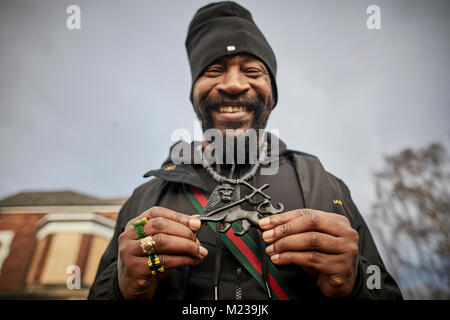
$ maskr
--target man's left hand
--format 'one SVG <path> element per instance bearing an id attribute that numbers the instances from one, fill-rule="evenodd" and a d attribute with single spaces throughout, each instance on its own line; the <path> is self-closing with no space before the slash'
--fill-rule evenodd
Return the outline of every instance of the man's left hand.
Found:
<path id="1" fill-rule="evenodd" d="M 308 274 L 317 278 L 317 285 L 326 297 L 339 298 L 347 296 L 353 291 L 358 272 L 358 247 L 359 235 L 350 225 L 349 221 L 345 216 L 312 209 L 299 209 L 267 217 L 259 221 L 260 227 L 264 230 L 263 239 L 270 244 L 266 249 L 273 263 L 278 265 L 295 264 L 303 267 Z"/>

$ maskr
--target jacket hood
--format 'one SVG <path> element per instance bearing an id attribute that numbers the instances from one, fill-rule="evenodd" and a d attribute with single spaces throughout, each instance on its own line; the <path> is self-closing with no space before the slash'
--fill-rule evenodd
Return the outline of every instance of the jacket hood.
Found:
<path id="1" fill-rule="evenodd" d="M 203 165 L 199 164 L 196 164 L 194 160 L 194 155 L 196 151 L 196 147 L 202 142 L 196 141 L 189 143 L 183 140 L 180 140 L 173 144 L 170 149 L 169 155 L 165 161 L 162 164 L 160 169 L 151 170 L 144 174 L 144 178 L 152 176 L 158 177 L 165 180 L 190 184 L 207 191 L 206 185 L 197 173 L 197 169 Z M 271 165 L 275 161 L 279 161 L 279 156 L 284 156 L 291 152 L 283 141 L 276 136 L 267 132 L 268 148 L 268 155 L 265 160 L 261 165 L 261 167 L 266 167 Z M 181 150 L 185 150 L 190 148 L 191 152 L 191 162 L 187 164 L 185 163 L 177 164 L 173 163 L 172 150 L 176 147 Z M 271 150 L 270 145 L 276 145 L 278 142 L 278 151 Z M 181 151 L 180 159 L 183 155 Z M 275 138 L 278 141 L 274 141 Z"/>

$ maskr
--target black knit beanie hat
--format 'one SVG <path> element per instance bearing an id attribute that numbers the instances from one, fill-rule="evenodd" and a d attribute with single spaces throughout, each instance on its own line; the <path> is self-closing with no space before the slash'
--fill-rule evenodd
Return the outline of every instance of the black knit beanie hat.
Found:
<path id="1" fill-rule="evenodd" d="M 188 33 L 185 44 L 191 68 L 192 82 L 190 97 L 192 104 L 194 100 L 192 96 L 194 83 L 207 67 L 222 56 L 244 53 L 253 55 L 264 63 L 270 74 L 275 108 L 278 96 L 275 79 L 276 73 L 276 59 L 273 51 L 266 39 L 254 22 L 250 12 L 246 9 L 232 1 L 223 1 L 225 2 L 212 3 L 200 8 L 196 13 L 189 26 Z"/>

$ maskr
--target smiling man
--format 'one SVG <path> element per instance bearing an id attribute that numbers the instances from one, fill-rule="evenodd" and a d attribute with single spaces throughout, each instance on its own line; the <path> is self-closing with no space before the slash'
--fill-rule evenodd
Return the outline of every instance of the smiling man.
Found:
<path id="1" fill-rule="evenodd" d="M 177 162 L 171 156 L 164 162 L 161 169 L 149 171 L 144 177 L 155 176 L 152 180 L 137 188 L 120 211 L 114 235 L 102 258 L 89 298 L 96 299 L 311 299 L 337 298 L 358 299 L 400 299 L 401 294 L 395 282 L 385 269 L 366 224 L 352 200 L 348 189 L 342 181 L 325 171 L 316 157 L 287 149 L 285 144 L 274 135 L 264 134 L 256 138 L 257 157 L 254 162 L 249 156 L 241 163 L 234 157 L 225 157 L 230 149 L 226 147 L 221 157 L 205 160 L 204 154 L 213 143 L 205 134 L 204 141 L 190 144 L 180 141 L 172 149 L 182 146 L 191 161 Z M 277 104 L 276 59 L 272 49 L 246 9 L 233 2 L 220 2 L 208 5 L 198 10 L 189 27 L 186 46 L 192 73 L 192 88 L 190 98 L 204 131 L 215 130 L 224 141 L 233 141 L 234 151 L 247 154 L 251 149 L 252 139 L 244 146 L 234 142 L 253 130 L 264 130 L 270 114 Z M 264 174 L 263 169 L 277 163 L 276 173 Z M 203 160 L 199 163 L 194 161 L 196 157 Z"/>
<path id="2" fill-rule="evenodd" d="M 256 129 L 264 129 L 271 109 L 274 105 L 270 75 L 265 66 L 258 58 L 248 54 L 236 54 L 220 58 L 210 65 L 196 81 L 193 91 L 193 101 L 195 109 L 202 123 L 202 130 L 215 128 L 225 134 L 226 129 L 241 129 L 245 131 L 251 128 Z"/>

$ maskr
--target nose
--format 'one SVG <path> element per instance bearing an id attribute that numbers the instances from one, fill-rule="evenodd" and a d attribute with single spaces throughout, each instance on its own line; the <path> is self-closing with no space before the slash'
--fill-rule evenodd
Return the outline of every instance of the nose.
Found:
<path id="1" fill-rule="evenodd" d="M 241 72 L 238 67 L 234 67 L 228 69 L 224 74 L 221 82 L 217 85 L 216 89 L 222 93 L 225 93 L 231 96 L 237 96 L 241 94 L 246 93 L 250 88 L 250 84 L 246 80 L 244 76 Z"/>

